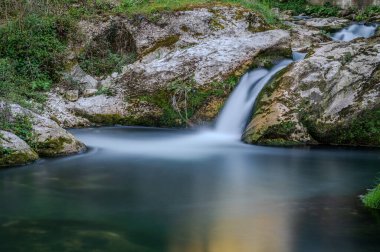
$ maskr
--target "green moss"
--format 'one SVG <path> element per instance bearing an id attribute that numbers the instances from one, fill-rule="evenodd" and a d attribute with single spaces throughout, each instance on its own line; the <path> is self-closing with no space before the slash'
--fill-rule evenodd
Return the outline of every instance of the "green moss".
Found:
<path id="1" fill-rule="evenodd" d="M 49 156 L 47 157 L 54 156 L 60 154 L 66 144 L 70 144 L 74 141 L 73 140 L 69 138 L 60 137 L 58 138 L 51 138 L 46 140 L 46 141 L 39 143 L 36 144 L 36 149 L 38 153 L 42 156 Z"/>
<path id="2" fill-rule="evenodd" d="M 260 144 L 279 145 L 291 144 L 295 144 L 296 142 L 290 139 L 291 134 L 293 134 L 296 130 L 296 123 L 294 122 L 281 122 L 281 123 L 273 125 L 272 125 L 266 129 L 256 141 L 256 142 Z"/>
<path id="3" fill-rule="evenodd" d="M 38 155 L 33 151 L 28 153 L 24 152 L 14 151 L 8 151 L 8 153 L 1 155 L 0 153 L 0 167 L 4 167 L 18 165 L 23 165 L 38 159 Z"/>
<path id="4" fill-rule="evenodd" d="M 143 95 L 132 97 L 128 97 L 129 103 L 136 103 L 135 107 L 144 106 L 154 107 L 159 113 L 152 114 L 146 113 L 140 116 L 132 108 L 130 113 L 134 116 L 129 116 L 123 119 L 122 123 L 131 125 L 138 123 L 144 125 L 174 127 L 182 127 L 188 125 L 194 114 L 212 97 L 227 97 L 237 83 L 237 78 L 233 76 L 221 82 L 215 82 L 202 86 L 198 86 L 193 80 L 183 81 L 175 81 L 169 84 L 166 89 L 159 90 L 150 95 Z"/>
<path id="5" fill-rule="evenodd" d="M 301 121 L 308 131 L 311 136 L 320 143 L 327 144 L 349 145 L 372 146 L 380 146 L 380 108 L 375 108 L 363 112 L 354 118 L 347 122 L 330 124 L 324 123 L 319 123 L 313 118 L 307 110 L 303 112 L 300 117 Z"/>
<path id="6" fill-rule="evenodd" d="M 169 36 L 161 40 L 157 41 L 154 45 L 143 52 L 142 56 L 144 56 L 162 47 L 169 47 L 173 45 L 179 41 L 180 37 L 179 35 L 171 35 L 173 36 Z"/>
<path id="7" fill-rule="evenodd" d="M 375 187 L 375 188 L 371 190 L 366 194 L 362 197 L 362 201 L 364 204 L 366 206 L 370 208 L 380 209 L 380 184 Z"/>

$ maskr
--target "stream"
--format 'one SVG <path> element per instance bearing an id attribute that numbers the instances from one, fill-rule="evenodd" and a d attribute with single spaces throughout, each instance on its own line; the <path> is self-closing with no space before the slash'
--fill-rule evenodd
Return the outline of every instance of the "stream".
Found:
<path id="1" fill-rule="evenodd" d="M 138 127 L 106 127 L 69 130 L 90 148 L 87 152 L 73 156 L 50 159 L 41 159 L 33 164 L 0 171 L 0 252 L 42 252 L 46 251 L 69 252 L 99 251 L 116 252 L 303 252 L 361 252 L 380 251 L 380 212 L 364 208 L 358 197 L 372 187 L 380 171 L 380 149 L 329 147 L 309 147 L 285 148 L 245 145 L 240 139 L 257 97 L 262 89 L 276 73 L 294 61 L 289 59 L 280 61 L 271 69 L 254 69 L 243 76 L 212 128 L 194 129 L 165 129 Z M 306 54 L 295 53 L 294 60 L 302 60 Z M 351 35 L 336 36 L 343 40 Z"/>

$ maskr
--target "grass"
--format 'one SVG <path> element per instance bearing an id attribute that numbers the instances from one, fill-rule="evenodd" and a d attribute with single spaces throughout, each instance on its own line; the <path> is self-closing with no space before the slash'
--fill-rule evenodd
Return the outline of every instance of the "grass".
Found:
<path id="1" fill-rule="evenodd" d="M 32 123 L 28 117 L 23 115 L 16 115 L 15 117 L 11 116 L 10 108 L 5 105 L 3 105 L 0 109 L 0 129 L 11 132 L 19 137 L 27 143 L 33 148 L 36 144 L 35 137 L 32 127 Z"/>
<path id="2" fill-rule="evenodd" d="M 366 194 L 363 196 L 362 197 L 362 201 L 364 204 L 366 206 L 370 208 L 380 209 L 380 184 L 378 184 L 375 188 L 371 190 Z"/>
<path id="3" fill-rule="evenodd" d="M 153 1 L 145 0 L 122 0 L 122 4 L 116 8 L 117 12 L 121 13 L 125 13 L 131 15 L 140 14 L 149 16 L 156 13 L 164 11 L 171 11 L 191 9 L 192 8 L 205 6 L 205 7 L 218 4 L 223 5 L 238 5 L 257 12 L 260 13 L 269 24 L 278 24 L 279 22 L 275 14 L 271 10 L 271 5 L 269 1 L 263 0 L 256 1 L 248 0 L 181 0 L 157 0 Z"/>

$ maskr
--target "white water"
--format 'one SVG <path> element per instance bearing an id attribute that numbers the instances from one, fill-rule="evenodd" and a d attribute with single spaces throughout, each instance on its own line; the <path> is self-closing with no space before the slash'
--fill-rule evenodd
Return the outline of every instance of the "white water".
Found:
<path id="1" fill-rule="evenodd" d="M 333 34 L 332 34 L 331 38 L 334 40 L 339 41 L 350 41 L 357 38 L 361 37 L 364 38 L 368 38 L 374 36 L 377 28 L 379 26 L 376 24 L 372 24 L 368 25 L 364 24 L 360 24 L 356 23 L 358 24 L 353 24 L 348 27 L 341 30 Z"/>
<path id="2" fill-rule="evenodd" d="M 262 68 L 255 69 L 245 74 L 241 79 L 239 83 L 227 101 L 221 113 L 217 119 L 215 128 L 215 132 L 231 136 L 237 139 L 240 139 L 249 118 L 255 102 L 259 94 L 264 87 L 273 77 L 277 73 L 294 61 L 288 59 L 281 61 L 269 70 Z"/>

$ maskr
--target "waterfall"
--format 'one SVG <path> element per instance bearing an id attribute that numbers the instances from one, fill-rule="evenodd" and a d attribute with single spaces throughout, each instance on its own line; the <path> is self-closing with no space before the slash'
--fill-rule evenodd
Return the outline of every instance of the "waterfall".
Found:
<path id="1" fill-rule="evenodd" d="M 376 24 L 368 24 L 370 25 L 365 24 L 355 23 L 346 28 L 343 29 L 333 34 L 332 34 L 331 38 L 334 40 L 339 41 L 350 41 L 356 38 L 362 37 L 363 38 L 368 38 L 374 36 L 377 28 L 379 26 Z"/>
<path id="2" fill-rule="evenodd" d="M 274 76 L 274 75 L 294 61 L 285 58 L 278 63 L 269 70 L 264 68 L 258 68 L 248 72 L 242 77 L 237 86 L 230 96 L 216 121 L 215 130 L 216 132 L 235 136 L 236 138 L 240 139 L 249 118 L 258 95 L 265 86 Z M 297 58 L 302 57 L 298 53 Z"/>

